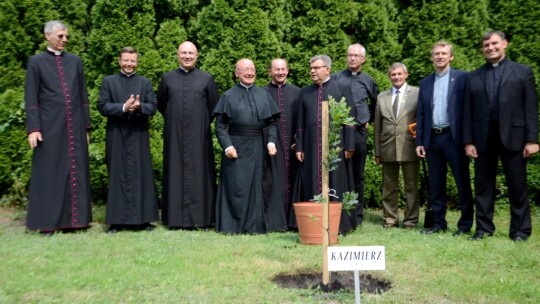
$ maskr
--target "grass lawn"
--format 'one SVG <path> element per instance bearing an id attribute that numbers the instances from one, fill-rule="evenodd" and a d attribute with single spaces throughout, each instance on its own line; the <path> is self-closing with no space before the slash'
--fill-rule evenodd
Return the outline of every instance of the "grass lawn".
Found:
<path id="1" fill-rule="evenodd" d="M 354 303 L 354 291 L 325 294 L 319 291 L 281 288 L 270 280 L 279 273 L 293 273 L 304 270 L 321 271 L 321 247 L 300 245 L 297 234 L 292 232 L 263 235 L 224 235 L 209 231 L 169 231 L 160 226 L 151 232 L 122 232 L 115 234 L 106 234 L 102 225 L 95 222 L 89 231 L 83 233 L 61 234 L 47 237 L 25 232 L 22 212 L 0 208 L 0 303 Z M 419 230 L 387 229 L 382 228 L 381 210 L 367 210 L 364 225 L 342 239 L 339 245 L 350 246 L 384 245 L 386 252 L 386 271 L 369 272 L 373 276 L 392 282 L 392 289 L 382 294 L 362 294 L 362 303 L 540 303 L 540 232 L 540 207 L 533 208 L 533 234 L 527 243 L 514 243 L 508 238 L 509 210 L 497 205 L 496 224 L 498 230 L 492 238 L 476 242 L 469 241 L 464 237 L 452 237 L 453 230 L 444 234 L 425 236 Z M 448 219 L 450 227 L 454 229 L 459 213 L 449 212 Z"/>

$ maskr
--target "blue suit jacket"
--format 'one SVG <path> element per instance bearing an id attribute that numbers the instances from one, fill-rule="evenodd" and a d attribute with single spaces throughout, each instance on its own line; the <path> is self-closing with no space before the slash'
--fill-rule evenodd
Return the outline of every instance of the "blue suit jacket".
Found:
<path id="1" fill-rule="evenodd" d="M 460 146 L 462 145 L 463 123 L 463 105 L 465 94 L 465 89 L 467 77 L 467 72 L 450 68 L 449 74 L 450 80 L 448 90 L 448 114 L 451 131 L 454 143 Z M 433 73 L 421 80 L 418 102 L 417 115 L 416 142 L 416 146 L 423 146 L 427 149 L 429 145 L 430 141 L 431 130 L 433 126 L 433 94 L 435 78 L 435 73 Z"/>

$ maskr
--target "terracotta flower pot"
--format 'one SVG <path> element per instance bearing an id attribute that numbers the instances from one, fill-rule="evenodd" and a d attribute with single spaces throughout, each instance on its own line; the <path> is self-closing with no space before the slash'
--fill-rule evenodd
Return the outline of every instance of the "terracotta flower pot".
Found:
<path id="1" fill-rule="evenodd" d="M 299 202 L 294 204 L 294 208 L 301 244 L 322 244 L 322 228 L 323 204 L 311 202 Z M 329 228 L 330 232 L 330 237 L 329 244 L 335 244 L 338 240 L 338 234 L 341 215 L 342 203 L 340 202 L 330 202 L 329 218 L 330 220 Z"/>

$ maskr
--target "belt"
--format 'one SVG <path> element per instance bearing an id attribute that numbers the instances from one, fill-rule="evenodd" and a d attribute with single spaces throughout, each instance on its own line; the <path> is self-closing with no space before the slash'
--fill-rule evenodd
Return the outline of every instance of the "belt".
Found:
<path id="1" fill-rule="evenodd" d="M 230 135 L 245 136 L 257 136 L 262 134 L 263 132 L 262 128 L 257 128 L 248 126 L 236 125 L 229 125 L 229 129 L 228 130 Z"/>
<path id="2" fill-rule="evenodd" d="M 450 127 L 448 125 L 447 127 L 437 128 L 436 127 L 432 128 L 432 132 L 437 135 L 445 133 L 450 131 Z"/>

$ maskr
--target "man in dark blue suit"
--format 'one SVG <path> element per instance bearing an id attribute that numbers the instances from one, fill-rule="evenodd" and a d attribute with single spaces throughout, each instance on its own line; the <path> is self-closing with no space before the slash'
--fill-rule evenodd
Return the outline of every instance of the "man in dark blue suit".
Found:
<path id="1" fill-rule="evenodd" d="M 458 190 L 461 212 L 461 216 L 457 224 L 458 230 L 453 234 L 455 236 L 470 232 L 473 223 L 474 211 L 468 161 L 463 149 L 462 140 L 462 115 L 464 95 L 467 74 L 463 71 L 452 69 L 449 65 L 454 58 L 453 49 L 448 42 L 440 41 L 434 45 L 431 51 L 435 72 L 421 80 L 417 111 L 416 150 L 418 157 L 427 159 L 429 174 L 429 191 L 430 201 L 434 214 L 434 227 L 421 232 L 425 234 L 432 234 L 447 231 L 447 223 L 445 218 L 447 198 L 446 187 L 447 167 L 450 166 Z"/>
<path id="2" fill-rule="evenodd" d="M 498 162 L 500 157 L 506 180 L 511 213 L 509 236 L 514 241 L 527 241 L 532 229 L 530 207 L 527 192 L 527 174 L 526 169 L 527 159 L 538 152 L 538 100 L 533 73 L 530 67 L 506 59 L 505 52 L 508 43 L 502 31 L 488 31 L 482 38 L 482 50 L 487 62 L 468 76 L 464 108 L 464 143 L 467 156 L 474 158 L 475 166 L 476 222 L 476 233 L 470 240 L 479 240 L 487 236 L 492 236 L 495 231 L 493 220 Z"/>

